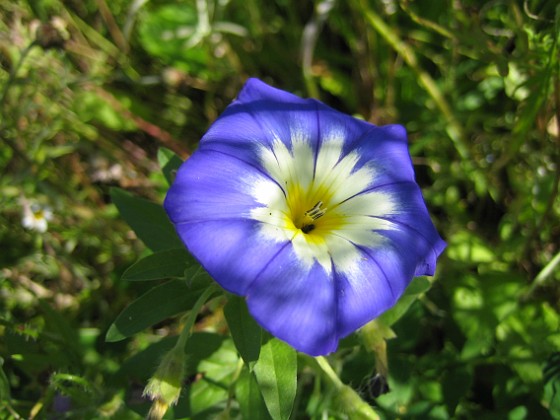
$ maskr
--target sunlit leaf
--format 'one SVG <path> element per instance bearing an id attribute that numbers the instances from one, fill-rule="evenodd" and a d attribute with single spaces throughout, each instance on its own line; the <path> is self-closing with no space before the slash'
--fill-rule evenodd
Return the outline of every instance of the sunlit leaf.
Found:
<path id="1" fill-rule="evenodd" d="M 186 349 L 188 360 L 200 375 L 190 387 L 189 396 L 189 405 L 191 414 L 197 418 L 213 418 L 212 414 L 222 411 L 229 395 L 229 389 L 237 369 L 239 359 L 233 343 L 230 339 L 225 339 L 215 334 L 204 333 L 192 336 L 187 343 Z M 190 356 L 192 351 L 203 356 L 197 364 Z M 222 338 L 220 345 L 216 349 L 217 338 Z"/>
<path id="2" fill-rule="evenodd" d="M 158 151 L 158 161 L 161 169 L 169 185 L 173 182 L 176 172 L 179 168 L 183 162 L 181 158 L 172 151 L 166 148 L 159 148 Z"/>
<path id="3" fill-rule="evenodd" d="M 244 299 L 233 295 L 228 297 L 228 302 L 224 308 L 224 313 L 233 339 L 238 351 L 246 364 L 251 368 L 259 357 L 261 342 L 261 329 L 254 319 L 249 313 Z"/>
<path id="4" fill-rule="evenodd" d="M 121 112 L 106 100 L 93 91 L 81 91 L 78 95 L 75 102 L 77 112 L 83 121 L 88 121 L 92 120 L 102 124 L 109 128 L 116 130 L 129 131 L 136 129 L 136 124 L 131 120 L 124 117 Z M 131 103 L 129 98 L 123 97 L 122 102 L 118 102 L 118 107 L 129 108 Z"/>
<path id="5" fill-rule="evenodd" d="M 495 260 L 495 255 L 493 250 L 479 237 L 475 233 L 467 231 L 464 231 L 454 234 L 449 243 L 446 253 L 451 259 L 463 262 L 470 262 L 475 263 L 490 262 Z"/>
<path id="6" fill-rule="evenodd" d="M 186 71 L 197 73 L 203 73 L 207 71 L 207 63 L 210 57 L 207 50 L 201 47 L 201 35 L 210 35 L 201 33 L 198 20 L 197 11 L 193 4 L 186 3 L 180 4 L 169 4 L 159 6 L 138 23 L 139 42 L 149 53 L 162 60 L 167 64 L 172 64 Z"/>
<path id="7" fill-rule="evenodd" d="M 237 400 L 239 404 L 242 417 L 247 419 L 252 418 L 265 420 L 271 418 L 265 404 L 258 384 L 253 374 L 246 368 L 244 368 L 241 373 L 236 383 L 235 391 Z"/>
<path id="8" fill-rule="evenodd" d="M 275 420 L 289 419 L 293 408 L 297 386 L 297 356 L 295 350 L 287 344 L 275 338 L 270 338 L 261 348 L 259 359 L 254 367 L 254 373 L 266 405 L 271 417 Z"/>

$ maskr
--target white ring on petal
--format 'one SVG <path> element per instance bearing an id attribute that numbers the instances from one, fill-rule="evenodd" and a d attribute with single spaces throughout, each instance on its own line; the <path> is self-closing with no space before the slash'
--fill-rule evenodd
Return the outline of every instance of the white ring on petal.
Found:
<path id="1" fill-rule="evenodd" d="M 291 241 L 295 253 L 304 267 L 309 270 L 317 261 L 327 274 L 331 274 L 334 264 L 339 272 L 354 275 L 364 254 L 357 247 L 377 247 L 388 241 L 378 231 L 399 229 L 397 225 L 383 219 L 397 214 L 398 206 L 394 197 L 388 193 L 375 191 L 364 192 L 374 184 L 376 173 L 374 166 L 369 162 L 356 170 L 360 154 L 355 150 L 343 156 L 344 134 L 336 131 L 325 133 L 316 156 L 306 135 L 298 130 L 291 130 L 291 151 L 279 138 L 272 143 L 272 148 L 262 147 L 259 152 L 262 165 L 272 180 L 256 183 L 251 193 L 262 206 L 250 210 L 250 217 L 261 222 L 260 228 L 264 239 L 279 242 Z M 324 225 L 328 226 L 330 219 L 336 225 L 330 230 L 320 232 L 321 240 L 312 240 L 293 223 L 289 201 L 299 198 L 287 196 L 295 187 L 310 203 L 323 202 L 328 213 Z"/>

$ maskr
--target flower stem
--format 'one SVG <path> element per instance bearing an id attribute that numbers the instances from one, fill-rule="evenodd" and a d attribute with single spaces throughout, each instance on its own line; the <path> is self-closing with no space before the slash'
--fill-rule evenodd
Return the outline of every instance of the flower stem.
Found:
<path id="1" fill-rule="evenodd" d="M 343 411 L 350 418 L 358 420 L 378 420 L 379 416 L 368 403 L 363 400 L 356 391 L 342 382 L 325 357 L 320 356 L 315 358 L 315 360 L 323 375 L 330 383 L 336 393 L 336 397 L 335 404 L 339 410 Z"/>
<path id="2" fill-rule="evenodd" d="M 216 286 L 212 285 L 205 290 L 199 297 L 190 312 L 176 344 L 170 351 L 166 353 L 153 376 L 149 380 L 147 385 L 144 390 L 144 395 L 148 396 L 153 402 L 147 417 L 150 420 L 161 420 L 171 405 L 176 404 L 180 396 L 186 368 L 186 360 L 185 347 L 188 340 L 191 335 L 192 328 L 195 322 L 196 318 L 202 307 L 210 297 L 216 290 Z"/>
<path id="3" fill-rule="evenodd" d="M 343 387 L 344 385 L 325 357 L 321 356 L 315 358 L 324 375 L 328 378 L 331 383 L 337 390 Z"/>
<path id="4" fill-rule="evenodd" d="M 210 286 L 202 293 L 193 306 L 188 316 L 182 331 L 176 344 L 174 347 L 184 349 L 188 340 L 191 336 L 192 328 L 199 313 L 202 307 L 213 293 L 216 291 L 216 287 L 214 285 Z"/>

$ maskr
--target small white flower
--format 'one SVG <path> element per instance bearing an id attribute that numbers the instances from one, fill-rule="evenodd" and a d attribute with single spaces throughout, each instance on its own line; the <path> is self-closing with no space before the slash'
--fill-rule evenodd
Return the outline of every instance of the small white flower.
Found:
<path id="1" fill-rule="evenodd" d="M 22 226 L 30 230 L 34 230 L 42 233 L 46 232 L 48 225 L 48 221 L 52 220 L 52 210 L 48 207 L 35 204 L 30 205 L 28 202 L 24 201 L 23 205 L 23 209 Z"/>

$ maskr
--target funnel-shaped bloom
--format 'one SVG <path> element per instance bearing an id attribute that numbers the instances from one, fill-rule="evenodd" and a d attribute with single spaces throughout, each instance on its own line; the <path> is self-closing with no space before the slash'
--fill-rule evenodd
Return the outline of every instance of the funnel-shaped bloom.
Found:
<path id="1" fill-rule="evenodd" d="M 304 99 L 271 87 L 256 79 L 250 79 L 235 100 L 214 123 L 200 142 L 200 147 L 181 167 L 165 201 L 165 208 L 187 248 L 222 287 L 234 294 L 245 296 L 251 313 L 263 327 L 298 350 L 314 356 L 336 351 L 338 341 L 394 305 L 414 276 L 434 274 L 437 258 L 445 246 L 430 219 L 419 188 L 415 181 L 404 128 L 397 125 L 379 127 L 340 113 L 313 99 Z"/>

